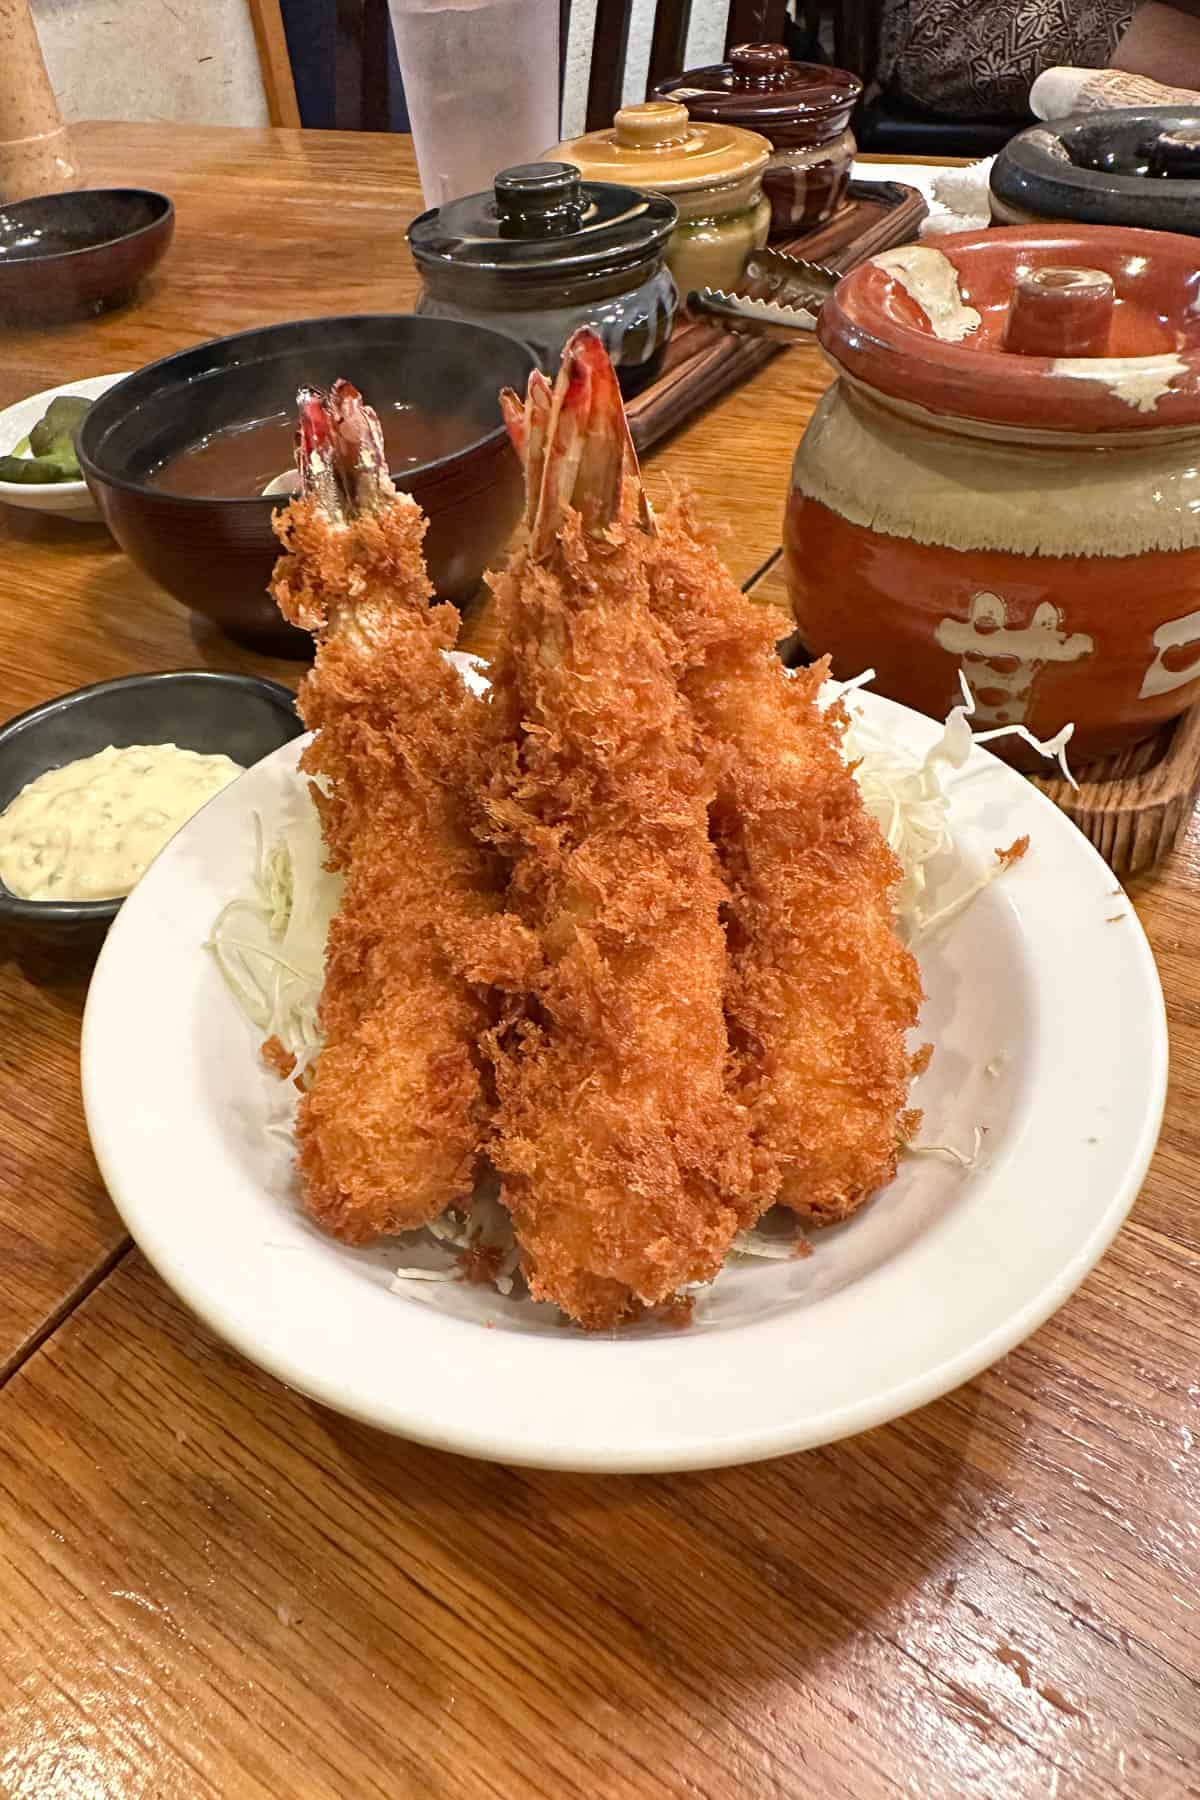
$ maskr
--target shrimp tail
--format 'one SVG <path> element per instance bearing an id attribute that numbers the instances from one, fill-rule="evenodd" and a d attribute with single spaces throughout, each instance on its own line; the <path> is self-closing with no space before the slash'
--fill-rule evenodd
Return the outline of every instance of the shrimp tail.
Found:
<path id="1" fill-rule="evenodd" d="M 627 484 L 632 492 L 637 523 L 646 534 L 654 534 L 654 519 L 642 480 L 615 371 L 599 335 L 584 326 L 568 340 L 553 389 L 540 371 L 530 376 L 524 408 L 510 389 L 500 399 L 509 436 L 526 469 L 526 524 L 533 560 L 545 561 L 560 537 L 568 506 L 579 513 L 588 536 L 601 540 L 624 508 Z"/>

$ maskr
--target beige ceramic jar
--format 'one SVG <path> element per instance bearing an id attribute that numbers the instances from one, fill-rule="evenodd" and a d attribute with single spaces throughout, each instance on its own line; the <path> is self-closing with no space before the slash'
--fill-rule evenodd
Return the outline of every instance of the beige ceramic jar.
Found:
<path id="1" fill-rule="evenodd" d="M 611 128 L 561 143 L 547 155 L 579 167 L 585 179 L 662 192 L 674 202 L 680 218 L 668 246 L 667 261 L 682 296 L 704 285 L 727 289 L 738 282 L 746 255 L 767 243 L 771 210 L 763 195 L 763 177 L 772 149 L 764 137 L 734 126 L 695 124 L 682 104 L 669 101 L 652 101 L 619 109 Z"/>
<path id="2" fill-rule="evenodd" d="M 77 170 L 46 69 L 28 0 L 0 0 L 0 203 L 71 187 L 77 181 Z"/>

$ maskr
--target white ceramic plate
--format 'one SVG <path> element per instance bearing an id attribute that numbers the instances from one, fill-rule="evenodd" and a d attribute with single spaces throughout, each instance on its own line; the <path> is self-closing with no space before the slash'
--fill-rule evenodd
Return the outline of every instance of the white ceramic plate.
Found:
<path id="1" fill-rule="evenodd" d="M 263 1129 L 281 1094 L 203 944 L 221 904 L 246 885 L 254 852 L 253 813 L 261 813 L 268 836 L 305 795 L 295 772 L 297 739 L 218 795 L 166 848 L 120 911 L 95 970 L 83 1027 L 83 1090 L 92 1143 L 109 1189 L 133 1236 L 166 1281 L 217 1332 L 289 1385 L 361 1420 L 441 1447 L 516 1463 L 602 1471 L 672 1470 L 747 1461 L 811 1447 L 881 1423 L 946 1393 L 1016 1345 L 1070 1295 L 1110 1242 L 1136 1195 L 1157 1136 L 1164 1096 L 1168 1048 L 1161 992 L 1148 944 L 1111 872 L 1071 824 L 1032 786 L 981 750 L 953 780 L 953 823 L 961 857 L 978 865 L 1026 831 L 1030 853 L 920 953 L 928 997 L 922 1027 L 939 1047 L 915 1094 L 926 1110 L 925 1136 L 969 1149 L 976 1125 L 986 1128 L 980 1160 L 968 1171 L 936 1158 L 905 1161 L 894 1183 L 847 1224 L 815 1235 L 809 1259 L 737 1263 L 702 1297 L 690 1330 L 652 1326 L 598 1338 L 562 1326 L 552 1309 L 458 1282 L 389 1289 L 399 1244 L 354 1251 L 320 1235 L 299 1212 L 288 1150 Z M 865 718 L 919 756 L 939 728 L 900 706 L 863 694 Z"/>
<path id="2" fill-rule="evenodd" d="M 31 396 L 0 412 L 0 454 L 13 454 L 48 408 L 50 401 L 59 396 L 72 393 L 94 401 L 124 378 L 127 371 L 75 380 Z M 0 481 L 0 502 L 24 509 L 54 514 L 78 522 L 95 521 L 101 516 L 83 479 L 77 481 L 28 485 Z"/>

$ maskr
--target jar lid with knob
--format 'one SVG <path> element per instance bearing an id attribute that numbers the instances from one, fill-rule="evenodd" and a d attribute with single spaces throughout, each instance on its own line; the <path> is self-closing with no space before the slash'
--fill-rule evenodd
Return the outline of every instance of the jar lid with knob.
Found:
<path id="1" fill-rule="evenodd" d="M 730 49 L 729 62 L 683 71 L 656 84 L 652 97 L 685 103 L 693 120 L 732 125 L 761 133 L 778 149 L 819 144 L 841 134 L 862 91 L 862 82 L 849 71 L 793 61 L 783 43 L 743 44 Z"/>
<path id="2" fill-rule="evenodd" d="M 520 290 L 563 279 L 583 286 L 658 265 L 678 214 L 669 198 L 625 186 L 583 180 L 577 168 L 560 160 L 517 165 L 498 174 L 491 192 L 466 196 L 418 216 L 408 231 L 414 259 L 427 283 L 446 276 L 466 293 Z"/>
<path id="3" fill-rule="evenodd" d="M 667 261 L 667 249 L 679 215 L 669 197 L 614 183 L 586 181 L 573 164 L 552 160 L 514 166 L 496 174 L 491 191 L 463 197 L 420 215 L 409 228 L 409 241 L 423 283 L 416 310 L 427 316 L 465 318 L 507 332 L 532 348 L 544 368 L 554 371 L 571 332 L 586 324 L 599 333 L 628 393 L 652 378 L 665 352 L 678 304 L 677 288 Z"/>
<path id="4" fill-rule="evenodd" d="M 612 126 L 559 144 L 549 155 L 578 167 L 588 180 L 626 184 L 669 194 L 685 220 L 697 212 L 712 211 L 712 201 L 732 194 L 748 204 L 770 156 L 772 146 L 761 135 L 730 124 L 710 124 L 691 120 L 687 108 L 677 101 L 659 99 L 621 108 L 615 115 Z"/>

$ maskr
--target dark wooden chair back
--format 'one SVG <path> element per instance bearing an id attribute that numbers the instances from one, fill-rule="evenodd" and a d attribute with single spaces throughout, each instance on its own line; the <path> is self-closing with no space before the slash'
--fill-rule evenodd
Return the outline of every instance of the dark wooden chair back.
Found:
<path id="1" fill-rule="evenodd" d="M 831 8 L 833 28 L 833 61 L 836 66 L 850 70 L 864 82 L 864 90 L 869 90 L 878 73 L 882 9 L 880 0 L 834 0 Z"/>
<path id="2" fill-rule="evenodd" d="M 586 111 L 586 129 L 590 131 L 607 126 L 621 102 L 633 0 L 597 0 Z M 685 49 L 693 0 L 657 0 L 648 74 L 648 88 L 684 67 Z M 731 0 L 725 45 L 782 40 L 787 13 L 786 0 Z M 560 44 L 565 48 L 570 15 L 570 0 L 560 0 Z"/>
<path id="3" fill-rule="evenodd" d="M 336 0 L 335 77 L 335 124 L 342 129 L 385 130 L 389 128 L 388 59 L 390 28 L 386 0 Z M 593 130 L 608 124 L 621 101 L 633 0 L 597 0 L 586 108 L 586 129 Z M 683 68 L 693 0 L 657 0 L 648 75 L 648 86 Z M 726 44 L 782 40 L 787 18 L 787 0 L 730 0 Z M 571 0 L 560 0 L 560 57 L 565 56 Z"/>
<path id="4" fill-rule="evenodd" d="M 390 104 L 388 74 L 391 31 L 387 0 L 335 0 L 334 95 L 334 123 L 338 129 L 387 131 L 390 125 Z"/>

